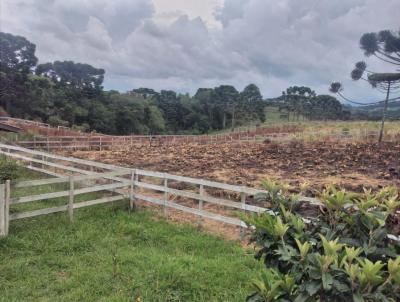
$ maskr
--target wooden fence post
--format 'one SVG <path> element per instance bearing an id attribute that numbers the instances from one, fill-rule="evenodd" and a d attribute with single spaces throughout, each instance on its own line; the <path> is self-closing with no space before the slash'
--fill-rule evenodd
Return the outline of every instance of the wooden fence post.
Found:
<path id="1" fill-rule="evenodd" d="M 132 208 L 135 209 L 137 208 L 137 204 L 136 203 L 137 199 L 135 193 L 137 186 L 136 187 L 135 183 L 139 182 L 139 175 L 136 168 L 135 170 L 134 168 L 133 174 L 134 172 L 134 181 L 132 182 L 133 184 L 133 193 Z"/>
<path id="2" fill-rule="evenodd" d="M 9 231 L 9 223 L 10 221 L 9 216 L 10 208 L 9 210 L 10 204 L 11 187 L 11 183 L 10 180 L 6 180 L 5 191 L 5 220 L 4 218 L 5 224 L 5 235 L 8 235 Z"/>
<path id="3" fill-rule="evenodd" d="M 168 191 L 167 193 L 168 185 L 168 180 L 165 176 L 164 181 L 164 190 L 165 188 L 164 195 L 164 216 L 167 217 L 168 215 L 167 204 L 169 196 Z"/>
<path id="4" fill-rule="evenodd" d="M 6 236 L 5 219 L 5 184 L 0 184 L 0 236 Z"/>
<path id="5" fill-rule="evenodd" d="M 246 196 L 244 192 L 241 192 L 240 197 L 241 195 L 241 198 L 242 208 L 245 213 L 246 197 Z M 240 240 L 242 241 L 244 239 L 245 235 L 245 227 L 244 229 L 241 225 L 240 230 Z"/>
<path id="6" fill-rule="evenodd" d="M 69 196 L 68 211 L 69 217 L 71 224 L 73 221 L 73 215 L 74 197 L 74 180 L 73 176 L 69 176 L 69 187 L 70 187 L 69 192 Z"/>
<path id="7" fill-rule="evenodd" d="M 199 190 L 199 194 L 201 197 L 204 196 L 204 185 L 202 184 L 200 184 Z M 202 211 L 203 209 L 203 199 L 199 199 L 199 202 L 198 207 L 199 211 Z M 202 223 L 203 221 L 202 216 L 199 215 L 198 224 L 198 228 L 201 228 L 202 227 Z"/>
<path id="8" fill-rule="evenodd" d="M 131 178 L 130 195 L 130 211 L 134 210 L 135 206 L 134 199 L 134 190 L 135 184 L 134 186 L 135 178 L 135 170 L 132 170 L 131 173 Z"/>

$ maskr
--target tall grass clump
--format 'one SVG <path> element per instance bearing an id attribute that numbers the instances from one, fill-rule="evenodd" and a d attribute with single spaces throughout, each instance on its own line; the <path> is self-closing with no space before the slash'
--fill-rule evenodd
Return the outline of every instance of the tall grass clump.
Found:
<path id="1" fill-rule="evenodd" d="M 12 180 L 16 179 L 19 175 L 21 171 L 20 166 L 14 161 L 10 159 L 3 155 L 1 156 L 0 157 L 0 183 L 4 183 L 7 180 Z"/>

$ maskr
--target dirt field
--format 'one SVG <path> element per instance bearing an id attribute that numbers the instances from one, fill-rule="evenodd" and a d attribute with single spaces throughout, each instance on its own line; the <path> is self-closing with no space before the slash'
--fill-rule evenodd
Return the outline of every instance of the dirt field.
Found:
<path id="1" fill-rule="evenodd" d="M 192 144 L 176 146 L 164 146 L 152 147 L 146 146 L 127 151 L 79 151 L 67 153 L 71 156 L 126 166 L 139 168 L 213 180 L 223 181 L 228 183 L 259 187 L 261 179 L 266 178 L 283 181 L 293 187 L 293 191 L 297 191 L 299 184 L 308 181 L 312 187 L 307 195 L 314 195 L 316 190 L 321 190 L 325 185 L 334 183 L 353 191 L 361 191 L 363 186 L 376 189 L 382 186 L 393 185 L 400 187 L 400 143 L 387 142 L 380 145 L 373 143 L 353 143 L 341 144 L 329 142 L 314 142 L 306 143 L 292 142 L 288 144 L 265 143 L 261 144 L 236 144 L 200 145 Z"/>

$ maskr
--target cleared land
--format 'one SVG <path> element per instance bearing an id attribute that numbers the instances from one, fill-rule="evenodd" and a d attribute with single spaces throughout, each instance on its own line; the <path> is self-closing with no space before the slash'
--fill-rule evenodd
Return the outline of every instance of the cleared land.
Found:
<path id="1" fill-rule="evenodd" d="M 353 191 L 361 191 L 363 186 L 377 189 L 382 186 L 395 185 L 400 187 L 400 142 L 387 142 L 380 145 L 373 143 L 344 143 L 317 141 L 308 143 L 294 142 L 286 144 L 265 143 L 257 144 L 234 144 L 230 143 L 213 145 L 186 144 L 173 146 L 160 146 L 154 147 L 144 146 L 130 150 L 120 151 L 79 151 L 67 153 L 69 155 L 109 163 L 202 178 L 223 181 L 234 184 L 241 184 L 251 186 L 259 186 L 260 180 L 266 178 L 282 181 L 291 185 L 295 192 L 301 183 L 308 181 L 311 186 L 310 195 L 314 194 L 316 190 L 321 190 L 325 185 L 334 183 Z"/>

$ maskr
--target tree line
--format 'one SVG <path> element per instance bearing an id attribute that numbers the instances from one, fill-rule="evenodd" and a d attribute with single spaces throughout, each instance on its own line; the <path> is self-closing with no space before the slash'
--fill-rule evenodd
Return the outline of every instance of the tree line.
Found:
<path id="1" fill-rule="evenodd" d="M 88 64 L 77 63 L 70 61 L 58 61 L 40 64 L 35 54 L 36 46 L 24 37 L 0 32 L 0 105 L 10 116 L 36 120 L 55 125 L 73 126 L 81 129 L 111 134 L 122 134 L 191 133 L 197 134 L 251 124 L 259 124 L 265 121 L 265 106 L 278 104 L 281 111 L 286 112 L 294 118 L 321 119 L 341 119 L 347 117 L 339 102 L 331 96 L 317 95 L 308 87 L 291 87 L 279 97 L 271 101 L 264 100 L 258 87 L 251 83 L 241 91 L 230 85 L 223 85 L 213 88 L 199 88 L 193 96 L 169 90 L 156 91 L 149 88 L 139 88 L 123 93 L 114 90 L 106 91 L 102 86 L 105 73 L 103 69 L 94 67 Z"/>
<path id="2" fill-rule="evenodd" d="M 282 92 L 282 96 L 276 99 L 280 111 L 287 114 L 283 114 L 289 121 L 310 120 L 335 120 L 340 119 L 347 120 L 352 116 L 349 110 L 345 110 L 340 102 L 334 97 L 330 95 L 317 95 L 311 88 L 303 86 L 292 86 Z"/>

